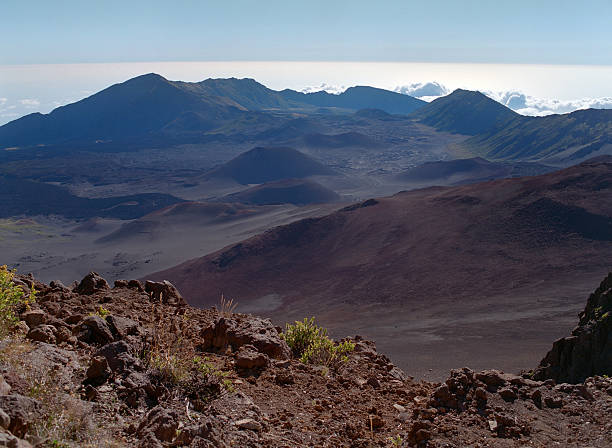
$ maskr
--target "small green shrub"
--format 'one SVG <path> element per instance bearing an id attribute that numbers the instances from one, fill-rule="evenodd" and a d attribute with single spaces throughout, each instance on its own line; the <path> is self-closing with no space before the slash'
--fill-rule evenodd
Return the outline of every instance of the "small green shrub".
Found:
<path id="1" fill-rule="evenodd" d="M 355 344 L 349 341 L 345 341 L 337 344 L 329 338 L 325 337 L 314 341 L 305 351 L 300 358 L 301 362 L 331 367 L 335 367 L 340 361 L 344 362 L 348 361 L 348 354 L 354 350 Z"/>
<path id="2" fill-rule="evenodd" d="M 195 356 L 193 359 L 193 363 L 197 372 L 201 375 L 208 378 L 215 377 L 219 380 L 222 387 L 229 392 L 232 393 L 234 392 L 234 388 L 231 380 L 227 377 L 229 376 L 229 372 L 217 369 L 214 365 L 210 363 L 208 358 L 206 357 Z"/>
<path id="3" fill-rule="evenodd" d="M 105 319 L 110 313 L 110 311 L 106 309 L 101 305 L 100 305 L 95 313 L 103 319 Z"/>
<path id="4" fill-rule="evenodd" d="M 388 439 L 392 445 L 392 446 L 397 447 L 401 446 L 403 442 L 402 436 L 398 435 L 394 437 L 389 437 Z"/>
<path id="5" fill-rule="evenodd" d="M 34 302 L 36 292 L 32 284 L 31 292 L 27 298 L 21 287 L 14 282 L 15 270 L 9 270 L 6 265 L 0 266 L 0 335 L 5 335 L 18 321 L 17 311 L 19 307 L 24 306 L 28 307 L 30 303 Z"/>
<path id="6" fill-rule="evenodd" d="M 299 358 L 304 363 L 322 365 L 328 367 L 336 367 L 341 362 L 346 362 L 348 358 L 347 354 L 354 350 L 355 346 L 353 342 L 347 341 L 336 343 L 327 336 L 327 330 L 316 325 L 313 316 L 310 319 L 306 318 L 302 321 L 296 321 L 294 325 L 287 324 L 285 332 L 280 335 L 287 343 L 295 356 Z"/>
<path id="7" fill-rule="evenodd" d="M 294 325 L 286 324 L 285 332 L 280 335 L 287 343 L 292 350 L 295 357 L 300 357 L 313 342 L 319 339 L 328 337 L 326 329 L 316 326 L 314 317 L 309 318 L 311 319 L 305 318 L 302 322 L 296 321 Z"/>

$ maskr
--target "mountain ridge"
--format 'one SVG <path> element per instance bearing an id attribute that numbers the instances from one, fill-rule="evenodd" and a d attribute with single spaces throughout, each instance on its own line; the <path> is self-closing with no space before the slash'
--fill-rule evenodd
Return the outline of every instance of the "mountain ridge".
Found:
<path id="1" fill-rule="evenodd" d="M 389 108 L 388 112 L 410 113 L 425 103 L 412 97 L 380 89 L 364 87 L 352 88 L 340 95 L 323 94 L 313 96 L 290 90 L 275 91 L 249 78 L 208 79 L 193 83 L 169 80 L 157 74 L 149 73 L 113 85 L 77 102 L 56 108 L 48 114 L 34 113 L 14 120 L 0 127 L 0 145 L 7 147 L 65 143 L 73 141 L 90 141 L 142 137 L 152 134 L 175 133 L 186 129 L 204 133 L 245 117 L 250 113 L 266 113 L 272 111 L 290 112 L 291 110 L 324 106 L 356 111 L 365 107 L 382 109 Z"/>

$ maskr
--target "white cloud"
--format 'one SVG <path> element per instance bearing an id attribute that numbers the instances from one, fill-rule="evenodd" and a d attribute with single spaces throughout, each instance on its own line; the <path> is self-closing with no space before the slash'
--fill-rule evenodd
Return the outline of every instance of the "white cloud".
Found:
<path id="1" fill-rule="evenodd" d="M 438 97 L 446 95 L 451 91 L 440 83 L 433 81 L 435 82 L 415 83 L 403 86 L 399 86 L 394 89 L 396 92 L 408 95 L 428 101 L 430 101 Z"/>
<path id="2" fill-rule="evenodd" d="M 331 94 L 341 94 L 348 88 L 344 86 L 339 86 L 331 85 L 324 83 L 317 86 L 309 86 L 302 89 L 301 88 L 301 92 L 306 93 L 312 93 L 321 91 L 325 91 Z"/>
<path id="3" fill-rule="evenodd" d="M 6 98 L 2 98 L 4 97 L 0 98 L 0 106 L 2 106 L 9 100 Z"/>
<path id="4" fill-rule="evenodd" d="M 18 101 L 26 108 L 35 108 L 39 106 L 40 106 L 40 101 L 36 99 L 23 99 Z"/>
<path id="5" fill-rule="evenodd" d="M 612 109 L 612 97 L 590 98 L 586 98 L 570 100 L 559 100 L 547 98 L 539 98 L 530 96 L 518 91 L 506 91 L 504 92 L 482 92 L 491 98 L 505 105 L 518 113 L 525 115 L 539 116 L 569 113 L 578 110 L 591 108 L 600 109 Z"/>
<path id="6" fill-rule="evenodd" d="M 509 90 L 505 91 L 481 91 L 486 95 L 522 115 L 539 116 L 554 114 L 563 114 L 572 112 L 578 110 L 591 108 L 600 109 L 612 109 L 612 97 L 587 98 L 568 100 L 560 100 L 534 97 L 517 90 Z M 410 95 L 428 102 L 448 94 L 452 91 L 445 86 L 437 82 L 427 82 L 425 83 L 414 83 L 409 85 L 396 87 L 394 90 L 397 92 Z"/>

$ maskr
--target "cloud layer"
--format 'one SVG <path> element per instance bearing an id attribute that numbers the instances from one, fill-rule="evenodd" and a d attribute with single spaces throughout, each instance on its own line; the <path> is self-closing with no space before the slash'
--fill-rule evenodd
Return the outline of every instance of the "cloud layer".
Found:
<path id="1" fill-rule="evenodd" d="M 316 86 L 309 86 L 299 90 L 304 93 L 313 93 L 321 91 L 325 91 L 332 94 L 341 94 L 348 88 L 344 86 L 337 86 L 331 85 L 324 83 Z"/>
<path id="2" fill-rule="evenodd" d="M 437 97 L 446 95 L 450 93 L 449 89 L 439 83 L 434 81 L 434 82 L 419 83 L 415 83 L 408 85 L 403 86 L 399 86 L 394 89 L 396 92 L 412 96 L 417 98 L 430 97 L 436 98 Z"/>
<path id="3" fill-rule="evenodd" d="M 505 92 L 482 92 L 491 98 L 503 104 L 522 115 L 541 116 L 553 114 L 558 114 L 569 113 L 577 110 L 590 108 L 603 109 L 612 109 L 612 97 L 590 98 L 585 98 L 565 101 L 546 98 L 538 98 L 527 95 L 519 91 L 507 91 Z"/>
<path id="4" fill-rule="evenodd" d="M 586 98 L 570 100 L 559 100 L 547 98 L 540 98 L 528 95 L 518 90 L 509 90 L 507 91 L 481 91 L 486 95 L 518 113 L 523 115 L 540 116 L 569 113 L 577 110 L 590 108 L 603 109 L 612 109 L 612 97 Z M 397 92 L 410 95 L 426 101 L 431 101 L 439 97 L 449 94 L 451 90 L 436 81 L 424 83 L 415 83 L 403 86 L 399 86 L 394 89 Z"/>

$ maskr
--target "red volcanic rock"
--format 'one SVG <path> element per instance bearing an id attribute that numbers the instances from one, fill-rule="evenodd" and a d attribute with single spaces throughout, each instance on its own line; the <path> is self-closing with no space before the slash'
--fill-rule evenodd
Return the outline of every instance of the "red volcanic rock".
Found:
<path id="1" fill-rule="evenodd" d="M 223 350 L 228 347 L 235 349 L 247 344 L 252 346 L 262 353 L 276 359 L 289 359 L 292 353 L 284 340 L 280 339 L 278 332 L 269 320 L 253 317 L 246 319 L 227 318 L 223 317 L 214 322 L 213 324 L 203 329 L 201 333 L 202 341 L 202 347 L 206 349 Z"/>
<path id="2" fill-rule="evenodd" d="M 79 294 L 90 295 L 96 292 L 103 290 L 110 289 L 110 287 L 105 279 L 95 272 L 89 272 L 81 281 L 74 291 Z"/>

